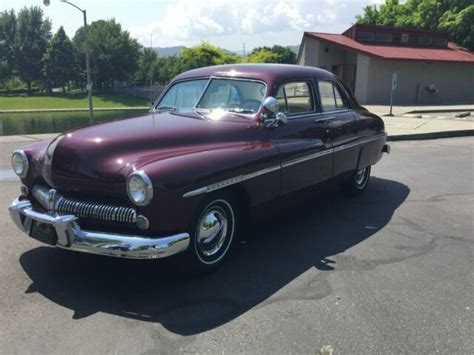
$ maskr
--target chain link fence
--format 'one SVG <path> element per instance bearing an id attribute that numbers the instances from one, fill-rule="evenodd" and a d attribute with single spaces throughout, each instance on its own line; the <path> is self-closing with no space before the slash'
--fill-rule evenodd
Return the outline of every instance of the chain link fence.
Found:
<path id="1" fill-rule="evenodd" d="M 166 87 L 163 85 L 146 86 L 124 85 L 115 85 L 114 90 L 115 92 L 129 95 L 147 98 L 152 102 L 154 102 L 164 89 Z"/>

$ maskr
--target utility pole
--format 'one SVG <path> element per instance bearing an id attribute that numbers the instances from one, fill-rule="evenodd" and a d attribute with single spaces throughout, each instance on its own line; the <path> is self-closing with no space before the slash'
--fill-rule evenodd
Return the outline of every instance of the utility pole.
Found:
<path id="1" fill-rule="evenodd" d="M 247 57 L 246 56 L 246 52 L 245 41 L 243 44 L 243 58 Z"/>

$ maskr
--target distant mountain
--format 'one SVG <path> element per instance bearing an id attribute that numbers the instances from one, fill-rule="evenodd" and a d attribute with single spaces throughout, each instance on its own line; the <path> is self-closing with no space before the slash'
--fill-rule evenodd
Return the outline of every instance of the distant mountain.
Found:
<path id="1" fill-rule="evenodd" d="M 172 47 L 154 47 L 153 49 L 157 52 L 159 56 L 165 57 L 172 56 L 179 56 L 184 48 L 186 47 L 182 46 L 174 46 Z"/>
<path id="2" fill-rule="evenodd" d="M 172 47 L 154 47 L 153 49 L 157 52 L 159 56 L 165 57 L 172 56 L 179 56 L 184 48 L 186 47 L 182 46 L 174 46 Z M 300 45 L 295 45 L 291 46 L 286 46 L 297 55 L 299 50 Z M 235 51 L 224 49 L 226 52 L 231 53 L 238 54 L 236 55 L 243 56 L 243 53 L 244 54 L 242 50 L 235 50 Z M 247 55 L 252 51 L 247 51 L 246 53 Z"/>
<path id="3" fill-rule="evenodd" d="M 298 55 L 298 53 L 300 45 L 293 45 L 291 46 L 285 46 L 288 48 L 297 55 Z M 243 50 L 239 50 L 231 51 L 225 50 L 227 51 L 238 55 L 242 57 L 244 55 Z M 251 51 L 252 50 L 248 51 L 246 53 L 247 56 Z M 271 45 L 268 46 L 271 47 Z"/>

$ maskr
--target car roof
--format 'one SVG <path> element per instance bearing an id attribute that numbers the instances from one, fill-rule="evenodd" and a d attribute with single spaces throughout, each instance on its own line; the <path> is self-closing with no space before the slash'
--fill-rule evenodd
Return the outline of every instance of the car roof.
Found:
<path id="1" fill-rule="evenodd" d="M 226 65 L 219 65 L 200 68 L 184 72 L 175 77 L 174 81 L 177 80 L 182 80 L 200 77 L 207 77 L 212 76 L 246 78 L 260 80 L 267 82 L 274 82 L 294 78 L 303 77 L 334 78 L 333 74 L 327 71 L 313 67 L 287 64 L 230 64 Z"/>

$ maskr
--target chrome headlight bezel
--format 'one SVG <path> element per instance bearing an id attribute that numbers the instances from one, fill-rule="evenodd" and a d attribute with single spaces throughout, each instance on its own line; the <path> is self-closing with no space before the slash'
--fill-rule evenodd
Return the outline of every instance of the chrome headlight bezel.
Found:
<path id="1" fill-rule="evenodd" d="M 15 174 L 21 178 L 23 178 L 27 176 L 29 169 L 29 162 L 28 157 L 24 151 L 22 150 L 15 150 L 11 157 L 11 161 L 12 169 Z M 22 168 L 21 172 L 18 172 L 15 168 L 16 162 L 15 164 L 14 159 L 18 156 L 20 160 L 21 158 Z"/>
<path id="2" fill-rule="evenodd" d="M 128 175 L 126 185 L 128 198 L 136 205 L 141 206 L 145 206 L 149 204 L 153 198 L 153 188 L 151 180 L 146 173 L 141 170 L 138 170 Z M 137 182 L 135 181 L 140 181 L 143 185 L 143 191 L 142 198 L 137 198 L 136 193 L 131 183 Z"/>

